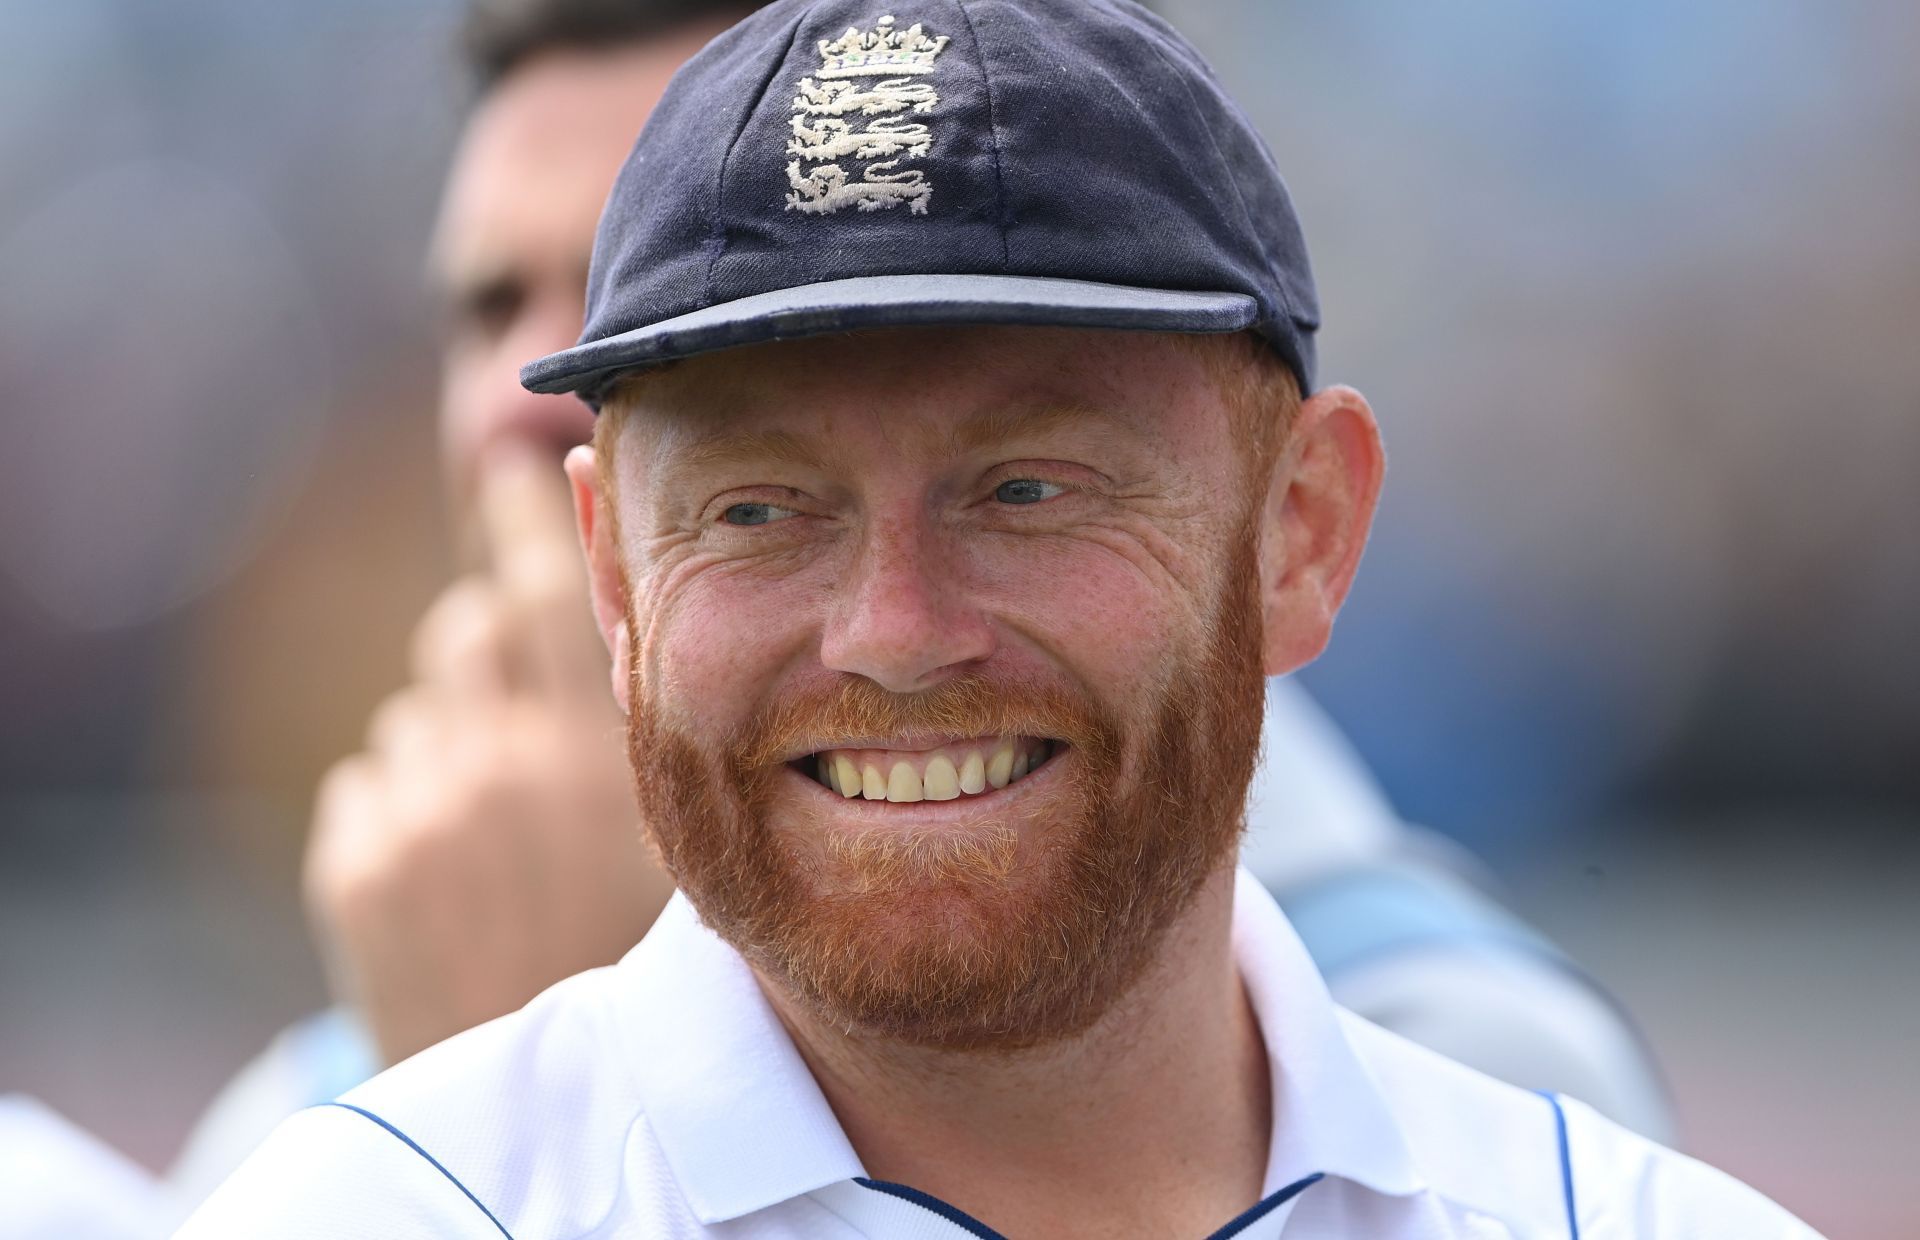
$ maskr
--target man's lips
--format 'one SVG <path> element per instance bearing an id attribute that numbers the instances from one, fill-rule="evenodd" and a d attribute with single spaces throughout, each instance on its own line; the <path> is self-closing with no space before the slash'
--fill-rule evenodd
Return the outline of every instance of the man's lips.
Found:
<path id="1" fill-rule="evenodd" d="M 992 794 L 1028 777 L 1067 747 L 1060 741 L 1028 736 L 993 736 L 962 739 L 925 747 L 842 746 L 813 751 L 790 765 L 845 798 L 902 803 L 957 800 Z"/>

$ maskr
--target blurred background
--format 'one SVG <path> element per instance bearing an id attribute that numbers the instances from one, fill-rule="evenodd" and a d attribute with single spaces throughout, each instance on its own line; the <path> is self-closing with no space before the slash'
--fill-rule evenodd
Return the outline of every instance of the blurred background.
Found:
<path id="1" fill-rule="evenodd" d="M 1347 730 L 1405 814 L 1466 842 L 1509 883 L 1515 903 L 1612 987 L 1641 1021 L 1672 1079 L 1687 1148 L 1759 1187 L 1836 1238 L 1919 1235 L 1920 904 L 1907 891 L 1920 854 L 1920 152 L 1920 8 L 1900 0 L 1621 0 L 1600 4 L 1162 0 L 1267 133 L 1306 220 L 1326 309 L 1322 374 L 1367 391 L 1386 426 L 1391 478 L 1368 561 L 1329 655 L 1302 677 Z M 423 282 L 425 240 L 462 108 L 454 0 L 0 1 L 0 1088 L 29 1091 L 152 1167 L 164 1165 L 212 1091 L 277 1029 L 325 998 L 296 897 L 299 853 L 319 772 L 358 745 L 369 707 L 401 681 L 407 630 L 453 569 L 435 454 L 433 328 Z"/>

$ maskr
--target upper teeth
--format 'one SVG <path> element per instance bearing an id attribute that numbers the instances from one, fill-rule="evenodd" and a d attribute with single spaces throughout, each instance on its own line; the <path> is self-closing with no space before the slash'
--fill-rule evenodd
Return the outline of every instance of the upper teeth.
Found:
<path id="1" fill-rule="evenodd" d="M 816 755 L 820 780 L 847 798 L 901 802 L 952 799 L 1007 787 L 1045 759 L 1046 743 L 1032 738 L 1006 737 L 975 744 L 966 744 L 925 751 L 902 751 L 867 749 L 839 749 L 823 751 Z"/>

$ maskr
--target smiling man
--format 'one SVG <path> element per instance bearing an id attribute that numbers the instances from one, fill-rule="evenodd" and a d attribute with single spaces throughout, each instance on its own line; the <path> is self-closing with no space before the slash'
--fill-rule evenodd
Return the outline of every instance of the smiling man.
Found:
<path id="1" fill-rule="evenodd" d="M 1236 1061 L 1259 1046 L 1244 1005 L 1208 1002 L 1238 988 L 1222 960 L 1160 958 L 1212 938 L 1182 929 L 1196 917 L 1224 922 L 1268 672 L 1288 671 L 1317 648 L 1357 561 L 1381 466 L 1371 420 L 1357 394 L 1336 389 L 1302 411 L 1283 490 L 1268 487 L 1295 405 L 1285 367 L 1252 341 L 1035 327 L 951 327 L 837 335 L 694 358 L 616 391 L 603 415 L 600 462 L 574 456 L 603 627 L 614 645 L 646 820 L 693 907 L 773 983 L 770 994 L 832 1094 L 843 1028 L 931 1050 L 1016 1049 L 1052 1044 L 1106 1022 L 1133 1038 L 1185 1024 L 1159 1017 L 1212 1008 L 1220 1018 L 1176 1037 L 1217 1038 Z M 1137 1011 L 1115 1009 L 1154 962 L 1181 987 L 1140 990 Z M 1165 1121 L 1202 1099 L 1184 1093 L 1151 1101 Z M 1244 1118 L 1265 1123 L 1253 1093 Z"/>
<path id="2" fill-rule="evenodd" d="M 1378 428 L 1359 393 L 1312 382 L 1317 311 L 1302 238 L 1271 158 L 1197 55 L 1163 23 L 1123 0 L 931 0 L 891 12 L 844 0 L 782 0 L 721 35 L 675 78 L 622 172 L 600 226 L 582 343 L 526 369 L 530 388 L 578 392 L 602 412 L 594 444 L 567 462 L 646 827 L 680 890 L 639 948 L 286 1123 L 189 1224 L 188 1235 L 1018 1237 L 1806 1236 L 1806 1229 L 1752 1191 L 1566 1101 L 1499 1085 L 1337 1009 L 1285 916 L 1234 862 L 1260 733 L 1265 676 L 1291 672 L 1321 651 L 1359 560 L 1382 474 Z"/>

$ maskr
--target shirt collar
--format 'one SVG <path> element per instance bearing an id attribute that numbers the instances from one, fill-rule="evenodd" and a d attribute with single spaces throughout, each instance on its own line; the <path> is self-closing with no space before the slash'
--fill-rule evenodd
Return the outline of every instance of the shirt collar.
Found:
<path id="1" fill-rule="evenodd" d="M 676 893 L 645 938 L 619 964 L 618 1018 L 630 1068 L 639 1088 L 646 1117 L 695 1216 L 710 1226 L 866 1173 L 819 1088 L 743 958 L 701 922 L 683 894 Z"/>
<path id="2" fill-rule="evenodd" d="M 1271 895 L 1246 869 L 1237 873 L 1232 932 L 1234 955 L 1268 1051 L 1273 1100 L 1266 1194 L 1317 1172 L 1351 1181 L 1383 1194 L 1404 1195 L 1424 1188 L 1397 1117 L 1373 1076 L 1346 1035 L 1339 1013 L 1307 950 Z"/>
<path id="3" fill-rule="evenodd" d="M 645 939 L 621 962 L 617 1022 L 649 1123 L 694 1214 L 706 1225 L 732 1219 L 866 1173 L 806 1065 L 740 955 L 701 923 L 685 897 L 676 893 Z M 1273 1125 L 1265 1193 L 1319 1171 L 1384 1193 L 1402 1195 L 1422 1188 L 1400 1127 L 1377 1084 L 1344 1034 L 1337 1010 L 1303 945 L 1272 898 L 1245 869 L 1237 875 L 1232 937 L 1236 960 L 1268 1049 L 1273 1091 Z"/>

